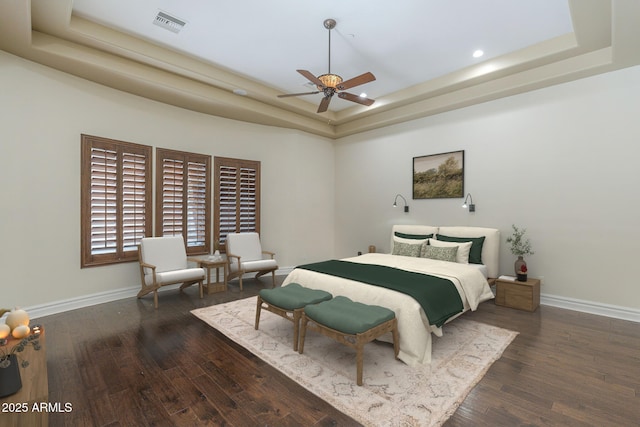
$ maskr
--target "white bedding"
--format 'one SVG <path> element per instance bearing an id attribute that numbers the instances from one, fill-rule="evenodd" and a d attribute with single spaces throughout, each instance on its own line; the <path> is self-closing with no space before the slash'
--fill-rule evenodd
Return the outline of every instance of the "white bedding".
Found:
<path id="1" fill-rule="evenodd" d="M 480 264 L 467 264 L 470 266 L 479 270 L 484 277 L 488 279 L 488 270 L 487 266 Z"/>
<path id="2" fill-rule="evenodd" d="M 424 311 L 418 302 L 408 295 L 389 289 L 302 269 L 294 269 L 286 278 L 282 286 L 295 282 L 309 288 L 325 290 L 335 296 L 342 295 L 359 302 L 387 307 L 394 311 L 398 320 L 400 340 L 400 349 L 399 358 L 410 366 L 431 363 L 431 331 L 441 337 L 442 329 L 430 325 Z M 344 259 L 344 261 L 383 265 L 415 272 L 427 272 L 432 275 L 451 279 L 460 294 L 465 311 L 476 309 L 481 302 L 491 299 L 493 295 L 485 277 L 477 266 L 420 258 L 374 253 Z"/>

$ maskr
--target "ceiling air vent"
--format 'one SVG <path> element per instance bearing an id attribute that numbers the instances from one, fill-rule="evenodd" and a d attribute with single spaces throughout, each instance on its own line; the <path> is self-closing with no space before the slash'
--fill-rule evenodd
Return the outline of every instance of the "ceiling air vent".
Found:
<path id="1" fill-rule="evenodd" d="M 183 21 L 162 11 L 158 11 L 153 23 L 174 33 L 179 33 L 182 28 L 187 24 Z"/>

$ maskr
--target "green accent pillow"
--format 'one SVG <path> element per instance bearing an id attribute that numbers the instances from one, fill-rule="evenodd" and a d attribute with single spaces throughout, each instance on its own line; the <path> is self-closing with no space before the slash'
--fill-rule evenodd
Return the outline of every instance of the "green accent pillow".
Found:
<path id="1" fill-rule="evenodd" d="M 420 257 L 421 249 L 423 245 L 422 243 L 418 244 L 412 244 L 395 241 L 393 247 L 392 255 L 408 256 L 413 257 Z"/>
<path id="2" fill-rule="evenodd" d="M 421 253 L 421 257 L 426 258 L 443 261 L 456 262 L 457 256 L 458 247 L 438 247 L 430 245 L 424 245 Z"/>
<path id="3" fill-rule="evenodd" d="M 483 264 L 481 256 L 482 256 L 482 250 L 485 238 L 485 236 L 479 237 L 454 237 L 443 235 L 437 234 L 436 236 L 437 240 L 442 241 L 458 243 L 472 242 L 472 244 L 469 255 L 469 263 L 478 264 Z"/>
<path id="4" fill-rule="evenodd" d="M 395 231 L 394 234 L 397 237 L 403 238 L 407 239 L 422 240 L 429 238 L 433 238 L 433 234 L 423 235 L 408 234 Z"/>

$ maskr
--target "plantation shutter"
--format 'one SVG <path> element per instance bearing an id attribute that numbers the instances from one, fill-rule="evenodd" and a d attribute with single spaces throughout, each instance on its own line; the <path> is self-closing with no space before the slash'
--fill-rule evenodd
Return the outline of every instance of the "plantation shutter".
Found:
<path id="1" fill-rule="evenodd" d="M 239 228 L 240 232 L 249 232 L 256 231 L 257 227 L 256 187 L 257 171 L 255 168 L 247 167 L 240 167 L 240 201 L 239 205 L 240 213 L 240 224 Z"/>
<path id="2" fill-rule="evenodd" d="M 238 219 L 237 207 L 239 199 L 237 189 L 238 175 L 238 171 L 237 167 L 230 165 L 221 165 L 218 171 L 219 176 L 218 180 L 219 196 L 216 204 L 218 211 L 218 220 L 217 235 L 220 236 L 217 243 L 224 245 L 228 233 L 236 232 Z"/>
<path id="3" fill-rule="evenodd" d="M 147 190 L 147 186 L 151 188 L 151 182 L 147 183 L 147 172 L 146 167 L 147 157 L 139 154 L 131 153 L 123 153 L 123 164 L 122 173 L 123 181 L 122 194 L 122 239 L 124 252 L 130 252 L 135 253 L 137 258 L 137 248 L 142 238 L 147 235 L 146 228 L 147 198 L 146 194 Z"/>
<path id="4" fill-rule="evenodd" d="M 214 230 L 217 245 L 224 250 L 227 234 L 234 232 L 259 232 L 260 226 L 259 204 L 260 198 L 260 162 L 247 160 L 215 157 L 216 181 L 215 197 L 216 215 Z"/>
<path id="5" fill-rule="evenodd" d="M 117 183 L 118 179 L 117 168 L 117 151 L 92 147 L 90 151 L 91 155 L 90 168 L 90 255 L 109 254 L 115 254 L 117 250 L 117 236 L 116 232 L 117 220 Z"/>
<path id="6" fill-rule="evenodd" d="M 182 235 L 185 241 L 187 254 L 192 255 L 210 253 L 210 222 L 211 214 L 210 191 L 210 156 L 163 149 L 158 148 L 157 153 L 157 188 L 156 235 L 167 236 Z"/>
<path id="7" fill-rule="evenodd" d="M 187 168 L 188 172 L 187 211 L 187 221 L 188 225 L 187 242 L 187 246 L 204 248 L 206 244 L 206 252 L 209 253 L 209 244 L 207 236 L 209 235 L 209 222 L 210 214 L 209 179 L 210 175 L 207 164 L 201 162 L 189 161 Z"/>
<path id="8" fill-rule="evenodd" d="M 141 238 L 151 234 L 151 147 L 86 135 L 82 135 L 81 196 L 81 263 L 82 267 L 137 260 L 137 247 Z"/>
<path id="9" fill-rule="evenodd" d="M 183 231 L 183 204 L 184 174 L 183 161 L 163 158 L 161 166 L 162 172 L 161 189 L 162 193 L 161 216 L 161 232 L 156 234 L 162 236 L 168 236 L 181 235 Z"/>

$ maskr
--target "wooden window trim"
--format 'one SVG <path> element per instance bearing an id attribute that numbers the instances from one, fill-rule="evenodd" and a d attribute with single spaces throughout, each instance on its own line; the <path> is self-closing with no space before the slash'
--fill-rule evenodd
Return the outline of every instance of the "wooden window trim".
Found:
<path id="1" fill-rule="evenodd" d="M 254 231 L 260 234 L 260 190 L 261 162 L 259 161 L 222 157 L 215 157 L 214 161 L 215 177 L 214 205 L 216 206 L 214 221 L 214 237 L 215 247 L 222 252 L 226 252 L 225 240 L 228 232 Z M 255 177 L 254 190 L 255 192 L 253 212 L 255 223 L 251 226 L 241 224 L 243 216 L 245 216 L 247 207 L 243 205 L 242 200 L 236 200 L 235 207 L 235 227 L 229 225 L 222 230 L 221 210 L 224 209 L 225 203 L 224 197 L 221 191 L 223 185 L 222 174 L 224 168 L 248 169 L 255 171 Z M 239 195 L 242 189 L 242 180 L 236 180 L 236 191 Z"/>
<path id="2" fill-rule="evenodd" d="M 182 234 L 185 239 L 186 251 L 188 255 L 208 254 L 211 250 L 211 156 L 207 155 L 160 148 L 156 148 L 156 179 L 155 236 Z M 177 208 L 180 212 L 180 220 L 179 225 L 181 229 L 179 233 L 165 233 L 164 227 L 165 213 L 165 161 L 180 162 L 186 170 L 187 179 L 182 180 L 181 203 Z M 188 178 L 189 163 L 205 165 L 204 181 L 199 183 L 204 186 L 204 202 L 200 203 L 204 209 L 204 230 L 198 235 L 202 237 L 202 245 L 191 246 L 190 234 L 188 213 L 189 201 L 189 185 L 195 182 Z"/>
<path id="3" fill-rule="evenodd" d="M 138 259 L 136 246 L 141 238 L 151 235 L 152 227 L 152 147 L 138 144 L 82 134 L 81 139 L 81 268 L 134 261 Z M 96 213 L 100 199 L 98 172 L 93 172 L 98 166 L 91 159 L 98 159 L 99 151 L 112 153 L 111 174 L 105 168 L 104 213 L 105 219 L 103 229 L 105 236 L 103 241 L 104 247 L 110 247 L 102 253 L 92 245 L 101 240 L 93 238 L 99 234 L 100 226 L 95 225 L 100 216 Z M 114 216 L 110 223 L 107 219 L 107 180 L 111 185 L 113 201 L 110 212 Z M 105 166 L 108 155 L 104 154 Z M 124 163 L 134 166 L 125 168 Z M 133 211 L 130 205 L 133 196 Z M 125 208 L 125 199 L 128 204 Z M 107 235 L 113 236 L 110 240 Z M 130 243 L 125 246 L 128 239 Z"/>

